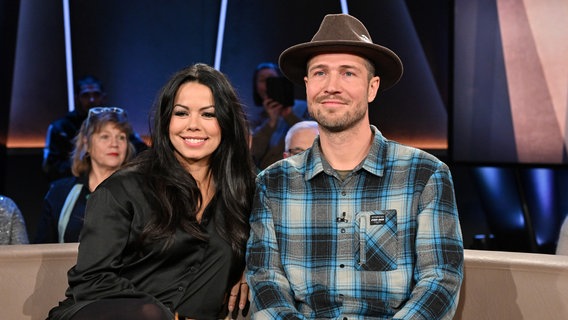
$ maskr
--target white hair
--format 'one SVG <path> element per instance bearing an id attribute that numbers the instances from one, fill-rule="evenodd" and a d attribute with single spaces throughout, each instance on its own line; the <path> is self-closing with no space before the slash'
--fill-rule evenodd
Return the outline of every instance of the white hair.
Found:
<path id="1" fill-rule="evenodd" d="M 289 150 L 290 146 L 290 143 L 293 136 L 297 131 L 304 129 L 314 129 L 319 132 L 319 130 L 318 125 L 316 121 L 306 120 L 305 121 L 301 121 L 293 125 L 288 131 L 285 137 L 285 152 Z"/>

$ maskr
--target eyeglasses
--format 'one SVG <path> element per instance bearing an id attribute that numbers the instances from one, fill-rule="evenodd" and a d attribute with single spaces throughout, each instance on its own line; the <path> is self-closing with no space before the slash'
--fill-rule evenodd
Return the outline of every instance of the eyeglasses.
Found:
<path id="1" fill-rule="evenodd" d="M 306 149 L 301 148 L 297 147 L 296 148 L 292 148 L 287 150 L 290 155 L 295 155 L 300 153 L 306 150 Z"/>
<path id="2" fill-rule="evenodd" d="M 88 128 L 90 118 L 95 115 L 99 115 L 103 113 L 115 113 L 120 116 L 126 116 L 126 113 L 124 109 L 117 107 L 95 107 L 90 109 L 89 108 L 88 116 L 86 120 L 86 124 L 85 127 Z"/>

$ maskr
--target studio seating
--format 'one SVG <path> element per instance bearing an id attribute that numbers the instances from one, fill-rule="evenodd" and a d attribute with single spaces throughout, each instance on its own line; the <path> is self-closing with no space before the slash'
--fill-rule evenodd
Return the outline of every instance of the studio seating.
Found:
<path id="1" fill-rule="evenodd" d="M 461 291 L 458 309 L 454 319 L 469 320 L 548 319 L 568 319 L 568 256 L 541 254 L 476 250 L 465 250 L 465 277 Z M 19 320 L 44 320 L 48 311 L 62 299 L 67 285 L 66 273 L 69 268 L 75 264 L 78 244 L 43 244 L 41 245 L 22 245 L 0 246 L 0 310 L 2 310 L 2 319 Z"/>
<path id="2" fill-rule="evenodd" d="M 67 287 L 67 272 L 76 262 L 78 243 L 66 243 L 64 244 L 5 245 L 0 246 L 0 309 L 2 313 L 0 318 L 14 320 L 26 319 L 37 320 L 44 320 L 49 310 L 64 298 L 64 293 Z"/>
<path id="3" fill-rule="evenodd" d="M 454 319 L 473 320 L 522 320 L 568 319 L 568 256 L 562 256 L 543 254 L 473 250 L 465 250 L 464 282 L 461 289 L 460 300 L 457 313 Z"/>

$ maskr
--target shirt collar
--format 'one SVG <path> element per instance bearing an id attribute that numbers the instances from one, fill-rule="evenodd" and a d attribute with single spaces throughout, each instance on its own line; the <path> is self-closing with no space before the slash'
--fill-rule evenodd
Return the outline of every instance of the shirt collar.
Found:
<path id="1" fill-rule="evenodd" d="M 387 141 L 378 129 L 374 125 L 370 125 L 373 132 L 373 142 L 368 154 L 362 163 L 353 170 L 356 171 L 362 168 L 374 175 L 381 176 L 384 174 L 384 169 L 388 146 Z M 311 148 L 305 153 L 306 169 L 305 179 L 309 180 L 322 172 L 324 172 L 329 175 L 334 175 L 335 173 L 332 167 L 323 156 L 320 147 L 318 135 Z"/>

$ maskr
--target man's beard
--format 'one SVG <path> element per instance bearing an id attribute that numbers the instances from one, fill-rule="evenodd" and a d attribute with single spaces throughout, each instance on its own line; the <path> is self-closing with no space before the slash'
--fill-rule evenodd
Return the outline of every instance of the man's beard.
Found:
<path id="1" fill-rule="evenodd" d="M 324 129 L 330 132 L 336 133 L 344 131 L 349 129 L 353 127 L 358 123 L 365 117 L 366 113 L 366 108 L 358 106 L 353 109 L 346 112 L 343 116 L 335 118 L 331 116 L 329 112 L 323 112 L 321 108 L 316 110 L 315 112 L 308 108 L 310 116 Z"/>

